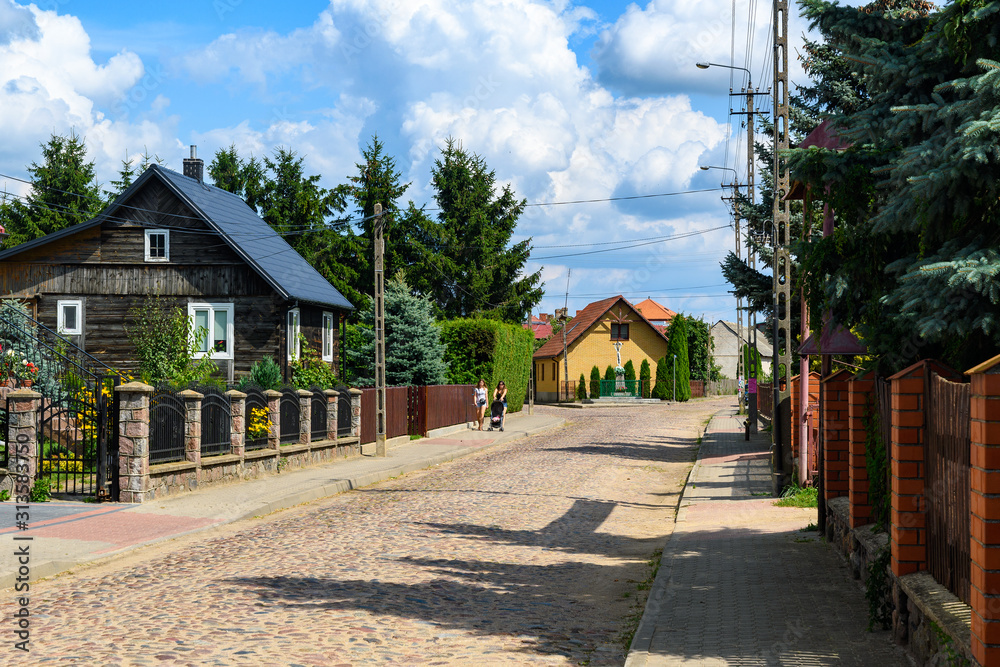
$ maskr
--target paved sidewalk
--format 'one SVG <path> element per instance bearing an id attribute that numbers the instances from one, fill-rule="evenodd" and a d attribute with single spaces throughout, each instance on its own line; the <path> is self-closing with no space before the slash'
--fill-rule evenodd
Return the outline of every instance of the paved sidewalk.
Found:
<path id="1" fill-rule="evenodd" d="M 15 526 L 14 502 L 0 503 L 0 548 L 5 555 L 0 558 L 0 589 L 14 586 L 18 566 L 13 555 L 14 536 L 31 536 L 31 580 L 36 580 L 132 549 L 274 511 L 380 482 L 405 473 L 426 468 L 462 457 L 496 444 L 508 442 L 561 425 L 566 420 L 550 415 L 512 414 L 507 417 L 504 432 L 479 432 L 460 426 L 448 435 L 414 441 L 391 448 L 386 458 L 364 457 L 348 459 L 246 482 L 208 488 L 139 505 L 56 502 L 29 505 L 30 530 L 20 532 Z"/>
<path id="2" fill-rule="evenodd" d="M 888 632 L 867 633 L 867 604 L 860 586 L 852 580 L 843 561 L 816 531 L 801 530 L 816 520 L 816 509 L 775 508 L 770 493 L 768 449 L 771 441 L 768 434 L 758 434 L 746 443 L 741 419 L 730 410 L 718 413 L 709 424 L 681 502 L 674 533 L 668 543 L 641 622 L 627 659 L 626 667 L 763 665 L 768 666 L 859 666 L 900 667 L 912 664 L 902 650 L 892 644 Z"/>

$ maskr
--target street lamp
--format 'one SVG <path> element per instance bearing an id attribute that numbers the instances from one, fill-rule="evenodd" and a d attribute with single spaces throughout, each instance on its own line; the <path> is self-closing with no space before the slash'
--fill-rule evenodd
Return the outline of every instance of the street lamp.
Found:
<path id="1" fill-rule="evenodd" d="M 733 168 L 729 167 L 725 167 L 706 165 L 700 165 L 699 168 L 700 170 L 707 171 L 711 169 L 726 170 L 734 172 L 734 179 L 732 185 L 720 184 L 724 187 L 732 187 L 738 190 L 740 186 L 738 183 L 738 172 Z"/>
<path id="2" fill-rule="evenodd" d="M 752 74 L 750 70 L 746 68 L 737 66 L 706 62 L 697 62 L 696 65 L 699 69 L 707 69 L 710 67 L 719 67 L 736 70 L 741 70 L 747 73 L 748 77 L 748 83 L 747 87 L 748 89 L 752 88 Z"/>

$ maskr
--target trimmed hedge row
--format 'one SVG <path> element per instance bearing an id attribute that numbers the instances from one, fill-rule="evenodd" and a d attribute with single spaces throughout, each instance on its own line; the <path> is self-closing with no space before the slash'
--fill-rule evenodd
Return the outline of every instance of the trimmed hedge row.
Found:
<path id="1" fill-rule="evenodd" d="M 492 391 L 500 380 L 505 381 L 508 391 L 508 412 L 515 412 L 521 409 L 527 394 L 531 361 L 534 350 L 534 332 L 521 326 L 484 318 L 465 318 L 441 322 L 441 340 L 446 345 L 445 358 L 449 368 L 447 382 L 455 384 L 476 383 L 480 378 L 484 378 Z"/>

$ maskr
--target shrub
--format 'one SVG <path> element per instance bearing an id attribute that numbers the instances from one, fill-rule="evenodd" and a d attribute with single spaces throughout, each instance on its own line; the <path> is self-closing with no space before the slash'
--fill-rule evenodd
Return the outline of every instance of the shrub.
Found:
<path id="1" fill-rule="evenodd" d="M 608 365 L 605 371 L 604 378 L 602 378 L 606 381 L 614 382 L 616 378 L 614 368 L 610 365 Z"/>
<path id="2" fill-rule="evenodd" d="M 639 380 L 640 380 L 642 395 L 643 398 L 649 398 L 651 394 L 651 370 L 648 360 L 644 359 L 640 366 Z"/>
<path id="3" fill-rule="evenodd" d="M 600 379 L 601 381 L 600 373 L 598 368 L 595 364 L 592 368 L 590 376 L 590 394 L 591 398 L 598 398 L 601 394 Z"/>
<path id="4" fill-rule="evenodd" d="M 520 410 L 526 396 L 534 346 L 534 333 L 520 325 L 483 318 L 463 318 L 441 322 L 441 341 L 446 345 L 445 360 L 448 366 L 448 382 L 455 384 L 473 384 L 483 377 L 491 389 L 502 379 L 508 387 L 508 408 L 510 413 Z"/>
<path id="5" fill-rule="evenodd" d="M 577 388 L 577 392 L 576 394 L 578 399 L 583 400 L 587 398 L 586 387 L 586 381 L 585 377 L 583 373 L 581 373 L 578 383 Z"/>
<path id="6" fill-rule="evenodd" d="M 290 364 L 292 371 L 292 384 L 298 388 L 307 389 L 313 386 L 317 386 L 326 389 L 333 388 L 337 382 L 337 378 L 329 363 L 323 360 L 320 351 L 310 346 L 307 340 L 303 335 L 299 333 L 300 350 L 299 358 L 292 360 Z M 280 382 L 280 369 L 278 369 L 278 376 Z"/>
<path id="7" fill-rule="evenodd" d="M 652 391 L 652 397 L 664 400 L 671 398 L 669 383 L 669 373 L 665 358 L 661 358 L 657 361 L 656 374 L 656 381 Z"/>
<path id="8" fill-rule="evenodd" d="M 624 366 L 624 378 L 627 383 L 633 383 L 636 379 L 636 374 L 634 366 L 632 360 L 627 360 Z"/>
<path id="9" fill-rule="evenodd" d="M 195 351 L 205 339 L 209 332 L 203 328 L 195 330 L 193 322 L 179 306 L 169 307 L 158 295 L 145 299 L 129 313 L 130 322 L 125 325 L 126 334 L 135 349 L 139 364 L 139 372 L 144 382 L 155 385 L 164 382 L 179 386 L 204 383 L 219 369 L 211 359 L 211 352 L 200 359 L 195 359 Z"/>
<path id="10" fill-rule="evenodd" d="M 237 386 L 240 390 L 244 390 L 252 385 L 257 386 L 265 390 L 276 390 L 280 388 L 282 384 L 282 372 L 280 367 L 276 361 L 271 357 L 265 357 L 251 365 L 249 374 L 241 378 Z"/>
<path id="11" fill-rule="evenodd" d="M 51 481 L 47 478 L 39 478 L 34 483 L 29 495 L 31 502 L 46 502 L 50 500 L 51 496 Z"/>

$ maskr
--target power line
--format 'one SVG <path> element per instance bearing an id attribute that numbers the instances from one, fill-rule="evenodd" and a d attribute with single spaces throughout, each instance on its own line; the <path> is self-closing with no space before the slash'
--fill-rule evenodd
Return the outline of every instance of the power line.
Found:
<path id="1" fill-rule="evenodd" d="M 596 250 L 578 253 L 571 253 L 534 258 L 537 261 L 557 258 L 596 254 L 637 247 L 673 240 L 677 240 L 694 236 L 705 234 L 723 229 L 728 229 L 730 225 L 726 225 L 703 230 L 690 232 L 660 239 L 658 240 L 639 243 L 621 248 L 615 248 Z"/>

